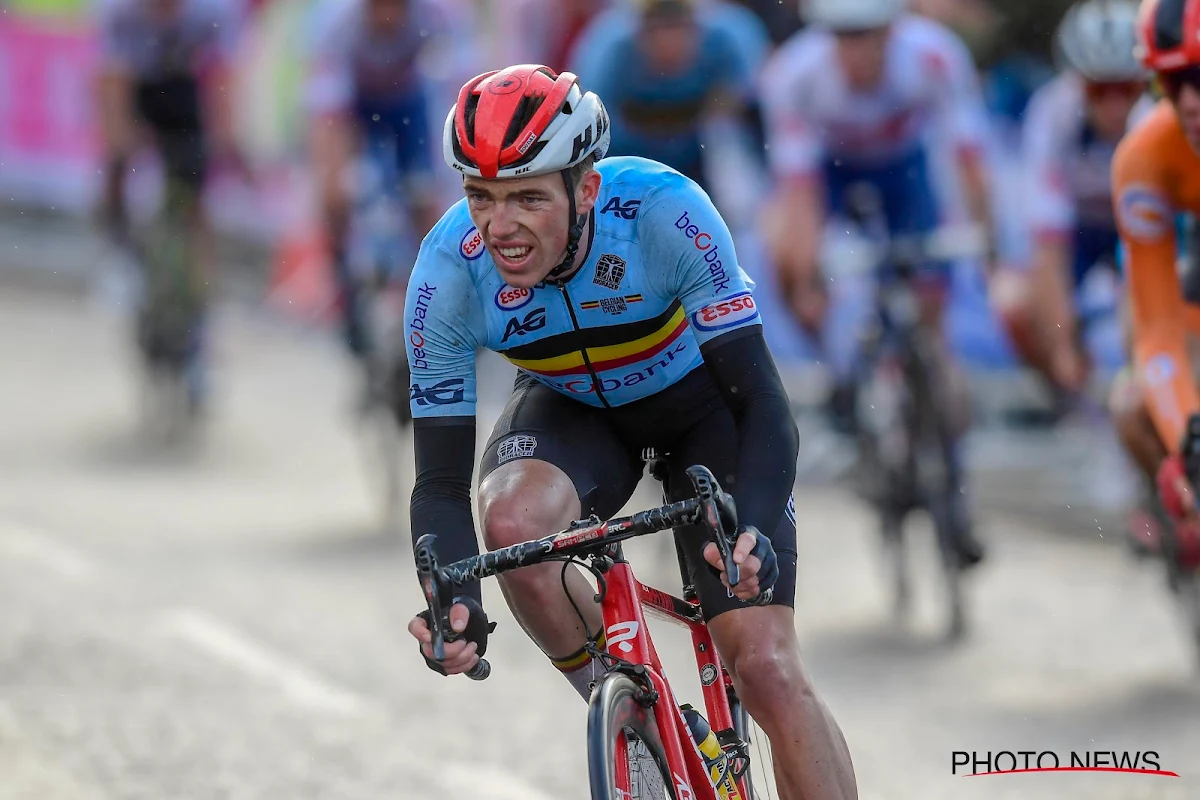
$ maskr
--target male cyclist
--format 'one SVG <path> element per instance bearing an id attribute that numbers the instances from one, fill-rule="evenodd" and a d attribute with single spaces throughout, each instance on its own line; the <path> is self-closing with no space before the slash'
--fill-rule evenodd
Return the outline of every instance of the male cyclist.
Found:
<path id="1" fill-rule="evenodd" d="M 1080 333 L 1073 295 L 1095 267 L 1116 268 L 1117 231 L 1111 195 L 1110 175 L 1113 152 L 1138 112 L 1148 86 L 1145 70 L 1134 56 L 1136 4 L 1130 0 L 1084 0 L 1068 10 L 1057 30 L 1057 50 L 1065 71 L 1034 94 L 1024 119 L 1022 156 L 1027 170 L 1025 199 L 1034 238 L 1033 260 L 1028 275 L 1006 270 L 1000 274 L 1012 281 L 1003 290 L 993 287 L 997 305 L 1023 358 L 1045 376 L 1064 401 L 1083 390 L 1088 372 L 1088 359 Z"/>
<path id="2" fill-rule="evenodd" d="M 782 798 L 844 798 L 857 796 L 845 740 L 802 668 L 794 627 L 796 530 L 791 500 L 798 443 L 786 396 L 763 337 L 750 283 L 739 266 L 730 234 L 708 197 L 694 182 L 661 164 L 634 156 L 603 159 L 609 145 L 609 116 L 597 95 L 580 90 L 575 75 L 523 64 L 478 76 L 463 87 L 444 127 L 444 154 L 462 175 L 466 198 L 450 209 L 425 239 L 411 283 L 406 312 L 417 473 L 411 504 L 412 535 L 437 534 L 440 560 L 458 560 L 478 552 L 469 494 L 475 439 L 476 349 L 495 350 L 520 368 L 512 395 L 489 440 L 481 463 L 478 496 L 484 542 L 492 550 L 559 530 L 583 515 L 613 516 L 628 501 L 643 474 L 642 450 L 649 447 L 669 458 L 672 499 L 687 495 L 686 466 L 701 462 L 730 487 L 740 522 L 734 556 L 746 575 L 734 590 L 720 577 L 717 550 L 696 529 L 679 533 L 718 648 L 750 713 L 771 739 Z M 589 582 L 572 566 L 565 580 L 587 626 L 566 595 L 559 565 L 525 568 L 500 578 L 506 601 L 523 627 L 584 699 L 604 670 L 587 652 L 603 640 L 602 620 Z M 420 615 L 409 625 L 430 667 L 447 675 L 469 671 L 485 649 L 487 625 L 477 582 L 457 598 L 449 619 L 470 638 L 448 645 L 443 663 L 432 662 L 427 621 Z"/>
<path id="3" fill-rule="evenodd" d="M 985 117 L 971 60 L 960 40 L 936 22 L 904 13 L 905 0 L 810 0 L 806 9 L 811 28 L 800 33 L 778 51 L 763 73 L 763 102 L 767 123 L 770 161 L 779 187 L 774 209 L 770 244 L 780 283 L 801 326 L 820 342 L 829 295 L 817 261 L 826 214 L 843 212 L 848 187 L 865 183 L 878 191 L 890 234 L 933 233 L 940 215 L 927 148 L 931 139 L 953 146 L 972 219 L 991 230 L 989 193 L 983 161 Z M 949 280 L 947 265 L 928 265 L 922 274 L 922 316 L 931 326 L 940 326 Z M 960 549 L 964 566 L 980 562 L 984 551 L 971 532 L 964 498 L 959 511 Z M 965 431 L 969 401 L 963 380 L 950 381 L 953 427 L 958 435 Z M 839 375 L 833 401 L 835 415 L 853 416 L 853 379 Z M 948 347 L 938 354 L 950 376 Z"/>
<path id="4" fill-rule="evenodd" d="M 213 233 L 200 196 L 212 161 L 230 158 L 235 152 L 232 119 L 232 91 L 228 79 L 240 22 L 233 8 L 223 0 L 106 0 L 98 9 L 101 50 L 98 95 L 105 164 L 104 203 L 110 231 L 123 245 L 131 242 L 124 184 L 131 158 L 148 137 L 158 150 L 168 184 L 182 186 L 189 196 L 188 208 L 189 224 L 184 245 L 189 266 L 195 268 L 189 282 L 196 290 L 201 307 L 192 311 L 163 308 L 150 287 L 157 283 L 148 274 L 138 323 L 140 348 L 149 363 L 186 363 L 190 399 L 194 405 L 203 399 L 202 355 L 206 292 L 199 289 L 212 281 Z"/>
<path id="5" fill-rule="evenodd" d="M 419 58 L 444 31 L 443 16 L 431 0 L 326 0 L 313 19 L 313 36 L 316 47 L 306 88 L 306 105 L 311 116 L 310 141 L 340 299 L 344 338 L 351 355 L 365 363 L 367 381 L 387 378 L 376 374 L 369 358 L 375 353 L 368 323 L 369 276 L 356 273 L 350 261 L 349 239 L 354 209 L 364 182 L 355 179 L 350 168 L 357 152 L 365 151 L 376 161 L 382 175 L 396 175 L 401 185 L 383 187 L 384 191 L 399 190 L 407 214 L 411 234 L 419 241 L 437 220 L 436 186 L 431 167 L 434 148 L 427 110 L 427 85 L 419 67 Z M 402 274 L 385 276 L 403 286 L 408 270 Z M 401 387 L 408 384 L 406 375 L 396 379 Z"/>
<path id="6" fill-rule="evenodd" d="M 1185 292 L 1177 270 L 1176 214 L 1200 212 L 1200 0 L 1148 0 L 1142 3 L 1138 23 L 1139 54 L 1144 65 L 1153 72 L 1165 98 L 1118 146 L 1113 165 L 1114 208 L 1127 257 L 1125 266 L 1132 333 L 1132 368 L 1113 385 L 1111 405 L 1125 447 L 1148 476 L 1155 476 L 1163 506 L 1171 515 L 1184 521 L 1178 528 L 1181 561 L 1188 567 L 1200 566 L 1200 539 L 1194 495 L 1195 467 L 1184 468 L 1185 433 L 1198 419 L 1200 400 L 1194 368 L 1200 340 L 1200 297 Z"/>

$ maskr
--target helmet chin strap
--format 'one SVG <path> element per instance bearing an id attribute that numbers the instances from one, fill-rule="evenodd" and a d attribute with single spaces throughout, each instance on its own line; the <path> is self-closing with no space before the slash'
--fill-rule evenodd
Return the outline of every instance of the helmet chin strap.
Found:
<path id="1" fill-rule="evenodd" d="M 587 220 L 587 215 L 580 215 L 576 213 L 576 207 L 573 182 L 570 175 L 570 169 L 560 171 L 567 191 L 569 204 L 568 217 L 569 226 L 567 244 L 563 261 L 549 272 L 546 280 L 554 281 L 562 277 L 573 267 L 575 259 L 578 253 L 579 245 Z"/>

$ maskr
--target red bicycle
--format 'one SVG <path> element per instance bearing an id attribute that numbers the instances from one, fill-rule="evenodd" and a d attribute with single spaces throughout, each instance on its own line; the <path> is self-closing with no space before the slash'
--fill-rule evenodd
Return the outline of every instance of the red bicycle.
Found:
<path id="1" fill-rule="evenodd" d="M 590 653 L 610 670 L 591 692 L 588 715 L 588 759 L 592 800 L 757 800 L 768 796 L 765 782 L 756 787 L 753 772 L 771 770 L 769 757 L 751 770 L 751 721 L 714 646 L 683 559 L 679 558 L 684 581 L 684 600 L 640 583 L 622 554 L 621 541 L 673 528 L 701 524 L 707 529 L 722 556 L 731 585 L 736 585 L 739 577 L 727 531 L 737 530 L 733 503 L 707 468 L 695 465 L 686 471 L 697 496 L 631 516 L 602 521 L 595 517 L 577 521 L 562 532 L 439 567 L 433 551 L 433 534 L 422 536 L 415 548 L 418 575 L 431 613 L 434 657 L 444 657 L 444 644 L 454 636 L 448 620 L 449 604 L 454 588 L 501 573 L 549 561 L 581 564 L 597 578 L 606 636 L 605 650 Z M 702 731 L 697 738 L 709 745 L 702 750 L 692 732 L 698 715 L 676 701 L 646 626 L 646 611 L 690 629 L 708 722 L 719 746 L 718 753 Z M 489 664 L 482 659 L 468 675 L 479 681 L 491 674 Z M 759 598 L 769 601 L 769 590 Z"/>

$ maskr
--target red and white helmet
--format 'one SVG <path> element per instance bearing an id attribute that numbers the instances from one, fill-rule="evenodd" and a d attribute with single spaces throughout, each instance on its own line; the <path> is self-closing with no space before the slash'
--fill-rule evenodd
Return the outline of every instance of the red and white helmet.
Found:
<path id="1" fill-rule="evenodd" d="M 1143 0 L 1139 12 L 1139 39 L 1137 55 L 1146 67 L 1156 72 L 1166 72 L 1200 64 L 1200 0 Z"/>
<path id="2" fill-rule="evenodd" d="M 448 165 L 464 174 L 487 179 L 525 177 L 564 171 L 594 154 L 598 160 L 606 154 L 610 141 L 610 120 L 601 100 L 593 93 L 580 91 L 577 76 L 569 72 L 557 74 L 546 66 L 525 64 L 482 74 L 465 83 L 445 122 L 443 141 L 444 157 Z"/>

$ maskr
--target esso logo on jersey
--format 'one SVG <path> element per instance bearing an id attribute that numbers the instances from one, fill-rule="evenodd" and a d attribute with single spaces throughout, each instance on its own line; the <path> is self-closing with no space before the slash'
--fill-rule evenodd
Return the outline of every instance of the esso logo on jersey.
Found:
<path id="1" fill-rule="evenodd" d="M 523 307 L 532 301 L 533 290 L 525 288 L 516 288 L 504 285 L 497 292 L 494 299 L 495 305 L 500 309 L 506 311 L 512 311 Z"/>
<path id="2" fill-rule="evenodd" d="M 482 236 L 476 228 L 472 227 L 464 236 L 460 245 L 460 251 L 462 256 L 468 260 L 474 260 L 480 257 L 486 250 L 483 243 Z"/>
<path id="3" fill-rule="evenodd" d="M 719 330 L 735 326 L 754 319 L 759 315 L 751 293 L 747 291 L 709 305 L 692 314 L 693 325 L 700 330 L 708 331 Z"/>

